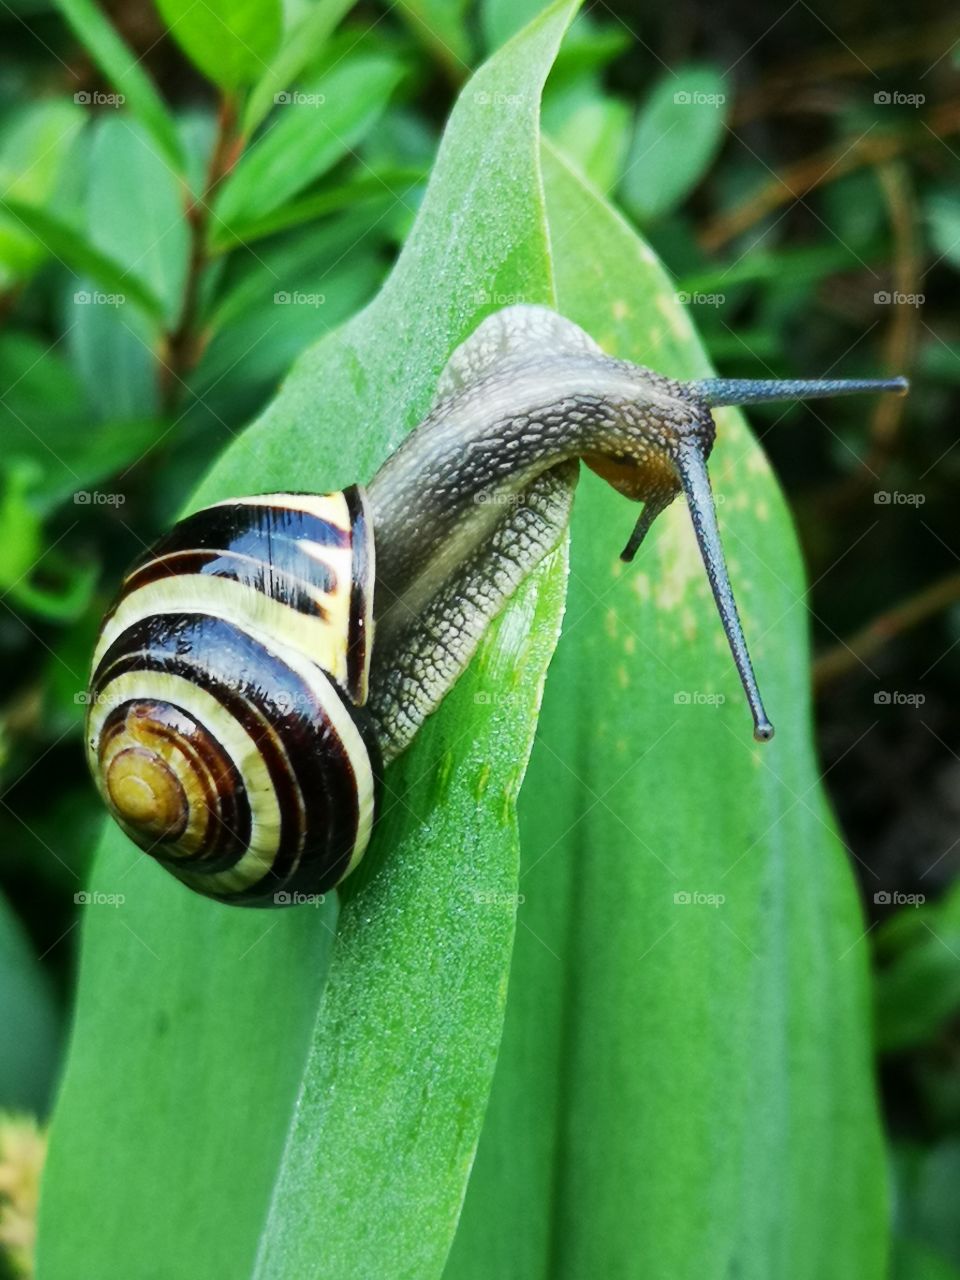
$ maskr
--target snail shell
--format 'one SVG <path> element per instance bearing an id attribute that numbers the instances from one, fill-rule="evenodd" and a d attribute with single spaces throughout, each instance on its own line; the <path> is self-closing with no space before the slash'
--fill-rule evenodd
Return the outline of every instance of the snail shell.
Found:
<path id="1" fill-rule="evenodd" d="M 371 645 L 374 547 L 362 489 L 353 487 L 329 495 L 273 494 L 215 504 L 186 518 L 133 565 L 103 625 L 94 656 L 86 730 L 87 756 L 101 795 L 117 822 L 137 844 L 193 889 L 232 904 L 271 905 L 326 891 L 351 871 L 365 851 L 375 819 L 381 769 L 379 752 L 366 710 Z"/>

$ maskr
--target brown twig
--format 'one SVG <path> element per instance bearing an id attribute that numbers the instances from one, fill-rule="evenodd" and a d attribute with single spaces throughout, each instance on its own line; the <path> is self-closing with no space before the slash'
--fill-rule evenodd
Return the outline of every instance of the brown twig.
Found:
<path id="1" fill-rule="evenodd" d="M 186 377 L 196 365 L 202 353 L 203 345 L 198 329 L 200 284 L 208 259 L 206 242 L 212 201 L 220 183 L 237 163 L 243 142 L 237 137 L 237 112 L 233 100 L 224 96 L 219 110 L 217 132 L 201 193 L 188 204 L 186 214 L 190 237 L 190 252 L 183 304 L 176 328 L 167 335 L 164 360 L 161 365 L 161 390 L 163 405 L 168 412 L 173 408 Z"/>
<path id="2" fill-rule="evenodd" d="M 864 77 L 892 67 L 901 67 L 913 59 L 927 60 L 940 57 L 945 49 L 951 48 L 960 35 L 960 26 L 954 16 L 944 21 L 921 29 L 913 28 L 884 33 L 856 49 L 831 47 L 772 70 L 757 86 L 738 95 L 731 121 L 735 127 L 782 108 L 795 109 L 797 91 L 818 80 L 827 81 L 843 76 Z"/>
<path id="3" fill-rule="evenodd" d="M 804 196 L 814 189 L 866 165 L 886 164 L 905 151 L 916 146 L 927 132 L 910 131 L 865 135 L 853 143 L 845 140 L 787 167 L 738 205 L 717 215 L 698 236 L 702 247 L 709 252 L 715 252 L 778 208 Z M 960 100 L 939 105 L 924 118 L 925 127 L 938 138 L 960 131 Z"/>
<path id="4" fill-rule="evenodd" d="M 815 692 L 819 694 L 830 684 L 858 667 L 862 660 L 869 658 L 895 638 L 960 600 L 960 573 L 953 573 L 916 594 L 878 617 L 843 643 L 826 650 L 813 664 L 813 680 Z"/>

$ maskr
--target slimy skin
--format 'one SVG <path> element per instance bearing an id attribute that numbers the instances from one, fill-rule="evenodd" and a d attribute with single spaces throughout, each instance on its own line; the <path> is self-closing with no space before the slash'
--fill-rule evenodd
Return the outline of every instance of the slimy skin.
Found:
<path id="1" fill-rule="evenodd" d="M 453 354 L 439 381 L 434 407 L 368 484 L 325 495 L 282 493 L 236 498 L 189 515 L 132 567 L 104 621 L 94 656 L 86 729 L 87 759 L 105 804 L 126 833 L 190 888 L 229 904 L 262 906 L 289 905 L 339 884 L 364 855 L 376 818 L 383 765 L 403 752 L 467 666 L 489 624 L 526 576 L 555 548 L 567 526 L 581 459 L 628 499 L 645 504 L 622 556 L 631 560 L 656 516 L 682 492 L 760 742 L 774 735 L 760 697 L 724 561 L 707 468 L 716 433 L 710 409 L 723 404 L 906 388 L 902 379 L 848 382 L 680 382 L 605 354 L 582 329 L 545 307 L 513 306 L 488 317 Z"/>

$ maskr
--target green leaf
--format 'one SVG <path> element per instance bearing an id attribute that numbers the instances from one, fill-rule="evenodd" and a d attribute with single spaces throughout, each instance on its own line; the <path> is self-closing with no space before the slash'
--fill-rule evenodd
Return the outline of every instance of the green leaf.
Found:
<path id="1" fill-rule="evenodd" d="M 505 1032 L 491 1104 L 446 1280 L 665 1276 L 671 1280 L 880 1279 L 885 1273 L 885 1173 L 872 1080 L 864 928 L 851 875 L 822 795 L 811 739 L 804 578 L 790 518 L 767 464 L 736 413 L 723 409 L 711 467 L 734 587 L 778 739 L 757 747 L 682 503 L 661 517 L 632 567 L 616 559 L 633 521 L 621 498 L 586 474 L 574 508 L 568 607 L 521 804 L 523 894 Z M 704 354 L 657 260 L 620 218 L 545 145 L 544 172 L 558 306 L 613 353 L 683 378 L 708 372 Z"/>
<path id="2" fill-rule="evenodd" d="M 727 101 L 724 78 L 716 69 L 708 66 L 687 65 L 667 75 L 656 85 L 639 113 L 636 130 L 622 179 L 620 194 L 623 204 L 639 223 L 648 223 L 672 210 L 703 177 L 724 139 Z"/>
<path id="3" fill-rule="evenodd" d="M 251 146 L 223 184 L 215 204 L 215 220 L 227 225 L 218 232 L 220 239 L 245 221 L 254 221 L 274 211 L 333 166 L 365 135 L 378 118 L 402 75 L 403 67 L 396 59 L 378 54 L 361 54 L 341 60 L 297 89 L 283 94 L 275 119 L 266 133 Z"/>
<path id="4" fill-rule="evenodd" d="M 122 94 L 129 109 L 151 135 L 168 163 L 178 172 L 183 172 L 184 164 L 183 154 L 172 117 L 141 65 L 140 60 L 125 44 L 94 0 L 56 0 L 57 5 L 88 52 L 118 92 Z"/>
<path id="5" fill-rule="evenodd" d="M 630 114 L 627 104 L 588 84 L 575 84 L 558 96 L 551 96 L 545 104 L 543 122 L 545 132 L 594 185 L 604 192 L 611 190 L 619 178 L 627 145 Z"/>
<path id="6" fill-rule="evenodd" d="M 86 400 L 83 384 L 58 350 L 16 331 L 0 336 L 0 384 L 9 389 L 0 402 L 0 437 L 3 441 L 3 465 L 10 471 L 23 465 L 22 474 L 29 476 L 31 504 L 42 514 L 67 496 L 91 489 L 99 481 L 142 452 L 157 433 L 156 424 L 128 419 L 115 421 L 108 426 L 98 426 Z"/>
<path id="7" fill-rule="evenodd" d="M 215 84 L 226 90 L 235 90 L 258 80 L 266 71 L 279 45 L 282 31 L 282 5 L 280 0 L 157 0 L 157 6 L 173 37 L 200 71 Z"/>
<path id="8" fill-rule="evenodd" d="M 396 10 L 426 48 L 446 71 L 452 82 L 459 83 L 469 72 L 472 60 L 472 45 L 468 25 L 469 0 L 396 0 L 389 8 Z"/>
<path id="9" fill-rule="evenodd" d="M 247 245 L 257 240 L 320 218 L 346 208 L 368 212 L 381 216 L 397 207 L 406 208 L 415 189 L 426 182 L 428 171 L 414 167 L 386 167 L 380 168 L 366 167 L 353 177 L 283 206 L 263 217 L 231 227 L 216 221 L 211 224 L 210 251 L 215 254 L 242 244 Z"/>
<path id="10" fill-rule="evenodd" d="M 60 100 L 49 100 L 31 104 L 9 118 L 0 138 L 0 191 L 4 198 L 20 200 L 32 205 L 45 206 L 52 201 L 83 122 L 82 111 L 74 104 Z M 13 217 L 0 213 L 0 287 L 5 288 L 29 274 L 47 256 L 45 247 Z"/>
<path id="11" fill-rule="evenodd" d="M 161 303 L 167 328 L 173 327 L 179 314 L 187 273 L 190 244 L 182 185 L 163 158 L 157 154 L 143 128 L 120 115 L 100 121 L 89 160 L 89 183 L 87 201 L 87 227 L 91 243 L 120 264 Z"/>
<path id="12" fill-rule="evenodd" d="M 0 1109 L 13 1110 L 25 1109 L 39 1115 L 46 1113 L 57 1068 L 59 1049 L 59 1019 L 46 976 L 38 963 L 31 944 L 6 900 L 0 895 L 0 1025 L 8 1029 L 16 1028 L 16 1034 L 6 1034 L 0 1060 Z"/>
<path id="13" fill-rule="evenodd" d="M 545 8 L 545 0 L 481 0 L 480 16 L 487 50 L 493 52 L 504 44 Z"/>
<path id="14" fill-rule="evenodd" d="M 242 132 L 244 136 L 250 136 L 273 108 L 277 95 L 287 90 L 298 81 L 301 72 L 321 54 L 329 37 L 342 17 L 351 9 L 355 0 L 315 0 L 286 34 L 282 44 L 263 74 L 251 90 L 243 115 Z"/>
<path id="15" fill-rule="evenodd" d="M 904 906 L 879 934 L 877 946 L 880 963 L 875 979 L 877 1042 L 879 1052 L 896 1052 L 920 1045 L 931 1038 L 960 1008 L 960 885 L 954 885 L 942 901 L 926 906 Z"/>
<path id="16" fill-rule="evenodd" d="M 89 1275 L 258 1277 L 330 1275 L 340 1280 L 439 1276 L 453 1232 L 486 1102 L 501 1030 L 512 937 L 518 857 L 513 802 L 529 749 L 543 675 L 556 636 L 563 590 L 564 558 L 560 553 L 529 582 L 488 635 L 482 655 L 389 778 L 394 804 L 335 925 L 334 906 L 277 913 L 242 912 L 194 897 L 135 851 L 113 827 L 104 835 L 92 887 L 101 894 L 125 894 L 123 905 L 90 904 L 85 915 L 76 1025 L 45 1172 L 39 1243 L 39 1275 L 76 1279 L 78 1257 Z M 290 486 L 328 488 L 367 477 L 429 407 L 442 365 L 484 314 L 476 299 L 495 289 L 549 302 L 551 294 L 537 149 L 538 94 L 573 6 L 556 6 L 478 73 L 453 112 L 425 201 L 406 247 L 382 293 L 360 316 L 300 359 L 275 404 L 228 453 L 190 505 L 240 492 Z M 493 687 L 511 697 L 477 700 Z"/>
<path id="17" fill-rule="evenodd" d="M 76 274 L 89 276 L 101 290 L 111 296 L 103 305 L 122 305 L 129 300 L 157 318 L 162 316 L 162 302 L 120 263 L 91 244 L 84 234 L 58 216 L 14 198 L 0 198 L 0 209 L 9 214 L 20 228 L 35 239 L 51 255 Z"/>

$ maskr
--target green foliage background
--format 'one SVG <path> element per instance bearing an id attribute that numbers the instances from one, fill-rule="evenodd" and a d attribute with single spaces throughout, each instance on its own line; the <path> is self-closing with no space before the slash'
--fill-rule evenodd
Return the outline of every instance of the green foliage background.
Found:
<path id="1" fill-rule="evenodd" d="M 344 3 L 161 3 L 108 16 L 90 0 L 6 9 L 12 56 L 0 56 L 0 650 L 5 658 L 0 816 L 0 1025 L 16 1029 L 0 1050 L 0 1108 L 48 1116 L 58 1079 L 40 1222 L 39 1276 L 383 1276 L 948 1277 L 960 1270 L 950 1199 L 957 1185 L 957 1092 L 950 1061 L 960 982 L 951 836 L 954 555 L 948 518 L 954 460 L 944 412 L 956 381 L 956 335 L 936 303 L 957 264 L 950 33 L 933 13 L 898 62 L 881 38 L 861 55 L 778 64 L 788 30 L 760 54 L 746 15 L 725 44 L 703 22 L 640 40 L 646 17 L 599 6 L 405 1 L 389 10 Z M 103 824 L 79 757 L 83 694 L 95 627 L 124 563 L 185 508 L 238 492 L 363 481 L 425 411 L 448 353 L 490 312 L 515 300 L 552 303 L 615 353 L 681 377 L 721 369 L 755 376 L 920 371 L 907 417 L 889 404 L 758 410 L 755 416 L 787 482 L 815 580 L 812 607 L 788 505 L 740 415 L 722 410 L 712 472 L 734 585 L 778 738 L 766 751 L 754 746 L 683 507 L 671 509 L 632 570 L 616 561 L 632 512 L 592 475 L 580 482 L 569 550 L 555 554 L 509 605 L 468 674 L 388 781 L 392 804 L 361 874 L 317 911 L 241 914 L 188 895 Z M 813 745 L 808 613 L 819 641 L 820 763 Z M 855 15 L 835 42 L 800 15 L 803 39 L 859 49 Z M 838 840 L 823 778 L 851 832 Z"/>

